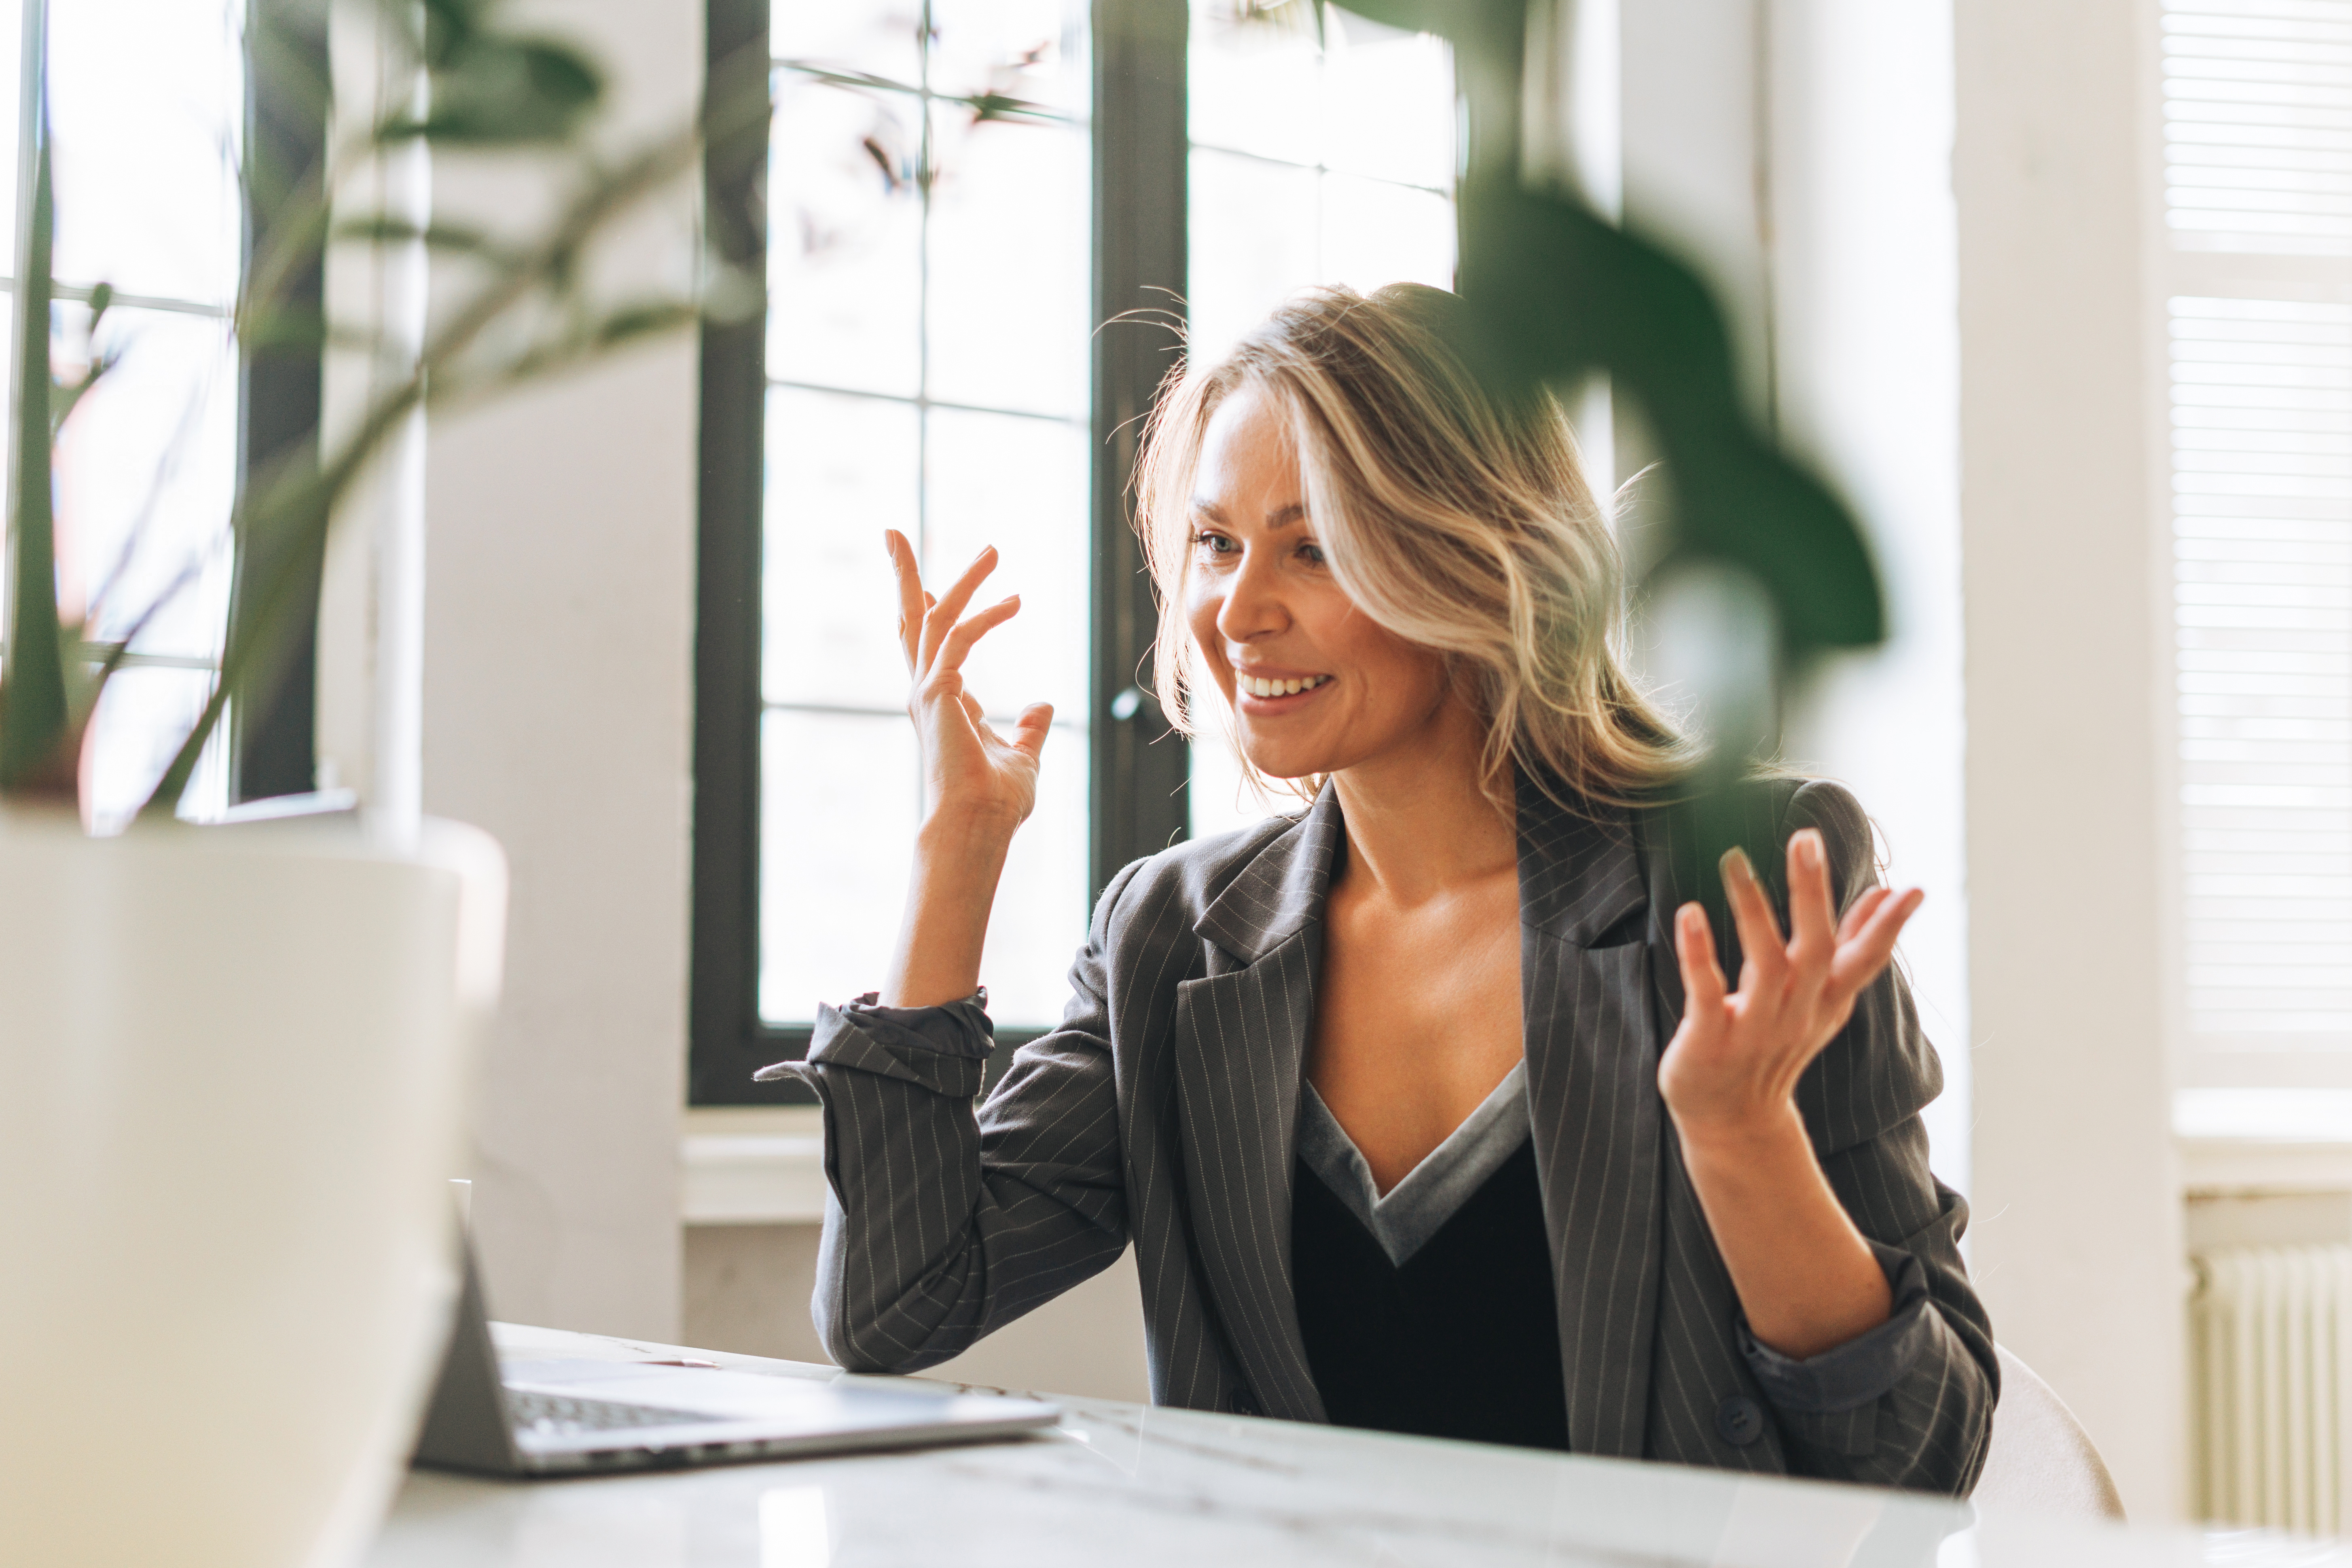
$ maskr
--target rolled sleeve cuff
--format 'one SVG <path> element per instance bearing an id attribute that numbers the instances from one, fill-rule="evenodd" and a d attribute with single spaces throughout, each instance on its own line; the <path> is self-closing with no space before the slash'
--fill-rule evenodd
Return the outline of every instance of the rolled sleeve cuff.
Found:
<path id="1" fill-rule="evenodd" d="M 811 1069 L 839 1066 L 917 1083 L 936 1092 L 967 1098 L 979 1093 L 985 1063 L 993 1047 L 992 1025 L 986 1012 L 985 988 L 971 996 L 934 1006 L 906 1008 L 879 1005 L 877 993 L 868 993 L 839 1009 L 822 1004 L 805 1060 L 780 1062 L 761 1068 L 752 1076 L 757 1082 L 794 1076 L 814 1082 L 819 1075 Z"/>
<path id="2" fill-rule="evenodd" d="M 1738 1345 L 1766 1396 L 1779 1408 L 1797 1414 L 1836 1414 L 1869 1405 L 1896 1386 L 1928 1351 L 1934 1337 L 1933 1307 L 1921 1261 L 1910 1252 L 1873 1242 L 1870 1247 L 1885 1274 L 1894 1300 L 1888 1321 L 1844 1343 L 1803 1361 L 1790 1358 L 1757 1342 L 1743 1317 L 1738 1325 Z"/>

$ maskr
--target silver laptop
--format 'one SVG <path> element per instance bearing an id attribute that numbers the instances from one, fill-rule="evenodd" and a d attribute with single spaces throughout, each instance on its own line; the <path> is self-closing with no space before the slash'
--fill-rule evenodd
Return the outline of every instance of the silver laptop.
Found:
<path id="1" fill-rule="evenodd" d="M 414 1458 L 417 1464 L 498 1475 L 524 1477 L 720 1463 L 987 1440 L 1029 1433 L 1058 1420 L 1058 1407 L 1037 1400 L 940 1391 L 936 1393 L 768 1376 L 656 1362 L 547 1361 L 499 1363 L 478 1278 L 468 1244 L 457 1320 Z"/>

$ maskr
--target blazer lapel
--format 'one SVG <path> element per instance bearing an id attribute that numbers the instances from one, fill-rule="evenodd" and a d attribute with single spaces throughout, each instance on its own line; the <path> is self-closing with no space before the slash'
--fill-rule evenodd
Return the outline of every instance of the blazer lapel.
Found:
<path id="1" fill-rule="evenodd" d="M 1638 1458 L 1644 1452 L 1663 1253 L 1662 1148 L 1664 1109 L 1655 1087 L 1661 1041 L 1654 990 L 1650 904 L 1631 815 L 1597 807 L 1590 816 L 1566 811 L 1522 776 L 1517 790 L 1524 1029 L 1533 1131 L 1554 1263 L 1570 1446 L 1577 1453 Z"/>
<path id="2" fill-rule="evenodd" d="M 1209 976 L 1179 984 L 1172 1037 L 1191 1232 L 1203 1279 L 1233 1354 L 1265 1415 L 1295 1420 L 1325 1420 L 1298 1328 L 1290 1268 L 1292 1178 L 1303 1064 L 1321 953 L 1322 922 L 1333 858 L 1342 833 L 1336 796 L 1328 785 L 1307 817 L 1267 845 L 1204 910 L 1194 929 L 1218 951 Z"/>

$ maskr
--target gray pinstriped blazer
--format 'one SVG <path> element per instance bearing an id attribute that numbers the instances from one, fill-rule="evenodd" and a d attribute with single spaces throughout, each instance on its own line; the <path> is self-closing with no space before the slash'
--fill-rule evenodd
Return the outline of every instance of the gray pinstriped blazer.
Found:
<path id="1" fill-rule="evenodd" d="M 1123 869 L 1098 903 L 1061 1027 L 1025 1047 L 975 1113 L 987 1042 L 976 1008 L 958 1026 L 914 1028 L 906 1014 L 824 1008 L 802 1076 L 824 1102 L 830 1200 L 814 1311 L 829 1352 L 852 1370 L 912 1372 L 941 1362 L 1137 1247 L 1155 1401 L 1316 1422 L 1326 1418 L 1304 1352 L 1289 1278 L 1292 1185 L 1302 1072 L 1319 964 L 1326 892 L 1344 828 L 1328 789 L 1305 816 L 1179 847 Z M 1555 1275 L 1572 1449 L 1964 1493 L 1980 1468 L 1998 1384 L 1990 1327 L 1957 1253 L 1966 1205 L 1931 1176 L 1919 1110 L 1941 1089 L 1941 1072 L 1898 973 L 1884 975 L 1799 1085 L 1800 1108 L 1830 1182 L 1885 1268 L 1898 1300 L 1899 1377 L 1857 1396 L 1799 1363 L 1762 1378 L 1729 1279 L 1691 1188 L 1655 1084 L 1657 1060 L 1684 1000 L 1667 930 L 1682 889 L 1701 886 L 1695 853 L 1661 812 L 1570 814 L 1522 781 L 1518 793 L 1523 1008 L 1531 1118 Z M 1834 785 L 1785 779 L 1745 790 L 1752 842 L 1780 843 L 1806 825 L 1823 832 L 1841 908 L 1874 880 L 1868 824 L 1851 796 Z M 1718 911 L 1717 942 L 1736 974 L 1737 938 Z"/>

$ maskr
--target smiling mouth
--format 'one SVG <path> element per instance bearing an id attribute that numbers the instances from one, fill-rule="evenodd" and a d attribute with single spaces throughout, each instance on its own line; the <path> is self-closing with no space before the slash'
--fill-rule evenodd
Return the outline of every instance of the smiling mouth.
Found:
<path id="1" fill-rule="evenodd" d="M 1316 675 L 1297 679 L 1274 679 L 1244 676 L 1236 676 L 1236 689 L 1243 695 L 1265 700 L 1277 700 L 1286 697 L 1300 696 L 1326 686 L 1333 678 L 1328 675 Z"/>

